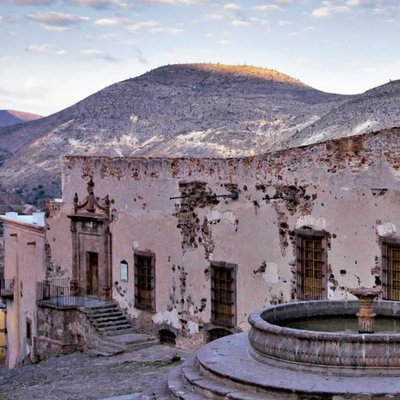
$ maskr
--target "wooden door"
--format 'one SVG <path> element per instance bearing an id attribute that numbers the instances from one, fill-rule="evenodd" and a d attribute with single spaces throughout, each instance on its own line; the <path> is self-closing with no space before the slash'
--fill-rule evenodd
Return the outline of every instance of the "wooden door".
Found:
<path id="1" fill-rule="evenodd" d="M 94 252 L 87 252 L 87 296 L 98 296 L 99 292 L 98 269 L 98 253 Z"/>

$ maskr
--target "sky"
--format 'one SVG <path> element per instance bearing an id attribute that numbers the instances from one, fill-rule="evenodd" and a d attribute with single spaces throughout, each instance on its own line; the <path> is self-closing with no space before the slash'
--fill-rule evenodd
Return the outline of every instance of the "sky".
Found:
<path id="1" fill-rule="evenodd" d="M 345 94 L 359 93 L 392 80 L 400 79 L 400 0 L 212 0 L 0 0 L 0 109 L 11 109 L 48 115 L 73 104 L 113 83 L 139 75 L 165 64 L 204 62 L 265 67 L 281 71 L 319 90 Z"/>

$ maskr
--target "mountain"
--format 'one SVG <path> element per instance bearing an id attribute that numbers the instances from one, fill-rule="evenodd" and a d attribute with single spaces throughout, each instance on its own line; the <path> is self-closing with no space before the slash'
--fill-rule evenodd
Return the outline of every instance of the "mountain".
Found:
<path id="1" fill-rule="evenodd" d="M 47 196 L 60 196 L 60 176 L 59 157 L 64 154 L 101 154 L 105 155 L 229 157 L 251 155 L 328 139 L 373 131 L 400 125 L 400 115 L 396 110 L 400 97 L 400 81 L 392 82 L 359 95 L 346 96 L 319 91 L 277 71 L 247 66 L 230 66 L 215 64 L 187 64 L 160 67 L 141 76 L 111 85 L 76 104 L 55 114 L 25 124 L 0 128 L 0 179 L 4 188 L 16 192 L 26 202 L 37 203 Z"/>
<path id="2" fill-rule="evenodd" d="M 0 127 L 13 125 L 22 123 L 40 118 L 41 118 L 41 116 L 34 114 L 20 111 L 12 110 L 0 110 Z"/>

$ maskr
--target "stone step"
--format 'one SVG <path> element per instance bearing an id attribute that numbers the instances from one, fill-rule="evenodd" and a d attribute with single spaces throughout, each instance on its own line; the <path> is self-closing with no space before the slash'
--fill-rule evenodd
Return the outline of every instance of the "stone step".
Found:
<path id="1" fill-rule="evenodd" d="M 133 327 L 129 327 L 131 328 L 121 329 L 120 329 L 113 331 L 108 331 L 104 332 L 105 336 L 107 337 L 114 336 L 118 336 L 122 334 L 127 334 L 134 333 L 135 331 Z"/>
<path id="2" fill-rule="evenodd" d="M 129 333 L 133 332 L 133 328 L 131 322 L 127 319 L 125 315 L 119 308 L 115 303 L 111 303 L 107 305 L 103 305 L 96 307 L 87 307 L 82 310 L 85 314 L 93 327 L 102 335 L 112 336 L 113 335 L 118 335 L 122 332 L 125 333 Z"/>
<path id="3" fill-rule="evenodd" d="M 115 320 L 105 320 L 95 321 L 91 321 L 92 325 L 96 327 L 97 328 L 109 326 L 117 326 L 125 324 L 127 324 L 130 326 L 132 325 L 125 319 L 119 318 L 121 319 Z"/>
<path id="4" fill-rule="evenodd" d="M 96 315 L 104 313 L 105 314 L 115 312 L 121 313 L 122 315 L 122 312 L 118 307 L 114 305 L 113 307 L 102 308 L 93 308 L 89 310 L 85 309 L 84 308 L 83 312 L 88 315 Z"/>
<path id="5" fill-rule="evenodd" d="M 129 331 L 133 332 L 134 330 L 131 325 L 127 323 L 128 324 L 115 326 L 110 326 L 97 328 L 98 331 L 103 334 L 112 335 L 113 332 L 116 332 L 116 334 L 120 334 L 122 330 L 125 333 L 127 333 L 129 329 Z"/>
<path id="6" fill-rule="evenodd" d="M 110 340 L 121 345 L 125 346 L 126 351 L 133 351 L 149 347 L 159 343 L 158 339 L 154 336 L 142 333 L 134 332 L 128 333 L 119 333 L 115 335 L 108 338 Z"/>
<path id="7" fill-rule="evenodd" d="M 271 399 L 271 397 L 266 397 L 266 393 L 261 393 L 256 390 L 252 391 L 236 387 L 234 382 L 214 376 L 209 373 L 204 373 L 199 366 L 196 355 L 192 355 L 181 365 L 173 370 L 169 376 L 168 381 L 168 385 L 169 389 L 175 398 L 181 400 L 202 400 L 206 399 L 223 400 L 233 399 L 236 400 L 262 400 Z"/>
<path id="8" fill-rule="evenodd" d="M 110 304 L 98 306 L 86 307 L 82 307 L 81 310 L 82 311 L 86 313 L 90 313 L 99 311 L 103 311 L 115 309 L 119 309 L 117 305 L 113 303 L 110 303 Z"/>
<path id="9" fill-rule="evenodd" d="M 107 319 L 119 319 L 124 318 L 122 319 L 127 319 L 125 315 L 121 313 L 118 314 L 116 313 L 104 314 L 97 316 L 88 316 L 88 318 L 92 321 Z"/>
<path id="10" fill-rule="evenodd" d="M 126 347 L 120 344 L 107 339 L 103 339 L 99 341 L 98 341 L 94 347 L 87 352 L 91 356 L 100 356 L 107 357 L 123 353 L 126 349 Z"/>

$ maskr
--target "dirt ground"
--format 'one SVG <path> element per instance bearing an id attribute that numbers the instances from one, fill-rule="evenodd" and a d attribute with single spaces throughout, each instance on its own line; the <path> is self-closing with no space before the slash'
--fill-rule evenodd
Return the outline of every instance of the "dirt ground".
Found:
<path id="1" fill-rule="evenodd" d="M 82 353 L 76 353 L 43 361 L 37 364 L 11 369 L 0 366 L 0 400 L 78 400 L 96 400 L 125 395 L 130 395 L 129 399 L 165 400 L 170 399 L 166 386 L 168 373 L 186 357 L 187 353 L 168 346 L 156 345 L 149 348 L 110 357 L 91 357 Z"/>

